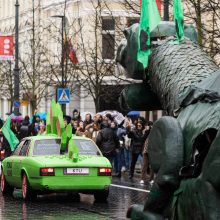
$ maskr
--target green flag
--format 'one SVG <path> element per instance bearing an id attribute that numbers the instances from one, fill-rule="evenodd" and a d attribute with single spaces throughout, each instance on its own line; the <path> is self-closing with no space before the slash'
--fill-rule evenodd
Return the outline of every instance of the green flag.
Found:
<path id="1" fill-rule="evenodd" d="M 4 124 L 2 128 L 2 132 L 4 136 L 7 140 L 9 144 L 12 151 L 14 151 L 15 148 L 19 142 L 19 141 L 13 132 L 10 127 L 11 121 L 11 117 L 10 115 Z"/>
<path id="2" fill-rule="evenodd" d="M 173 10 L 175 11 L 173 11 L 175 23 L 177 36 L 179 42 L 183 40 L 184 38 L 184 16 L 182 7 L 181 2 L 181 0 L 174 0 L 173 3 Z"/>
<path id="3" fill-rule="evenodd" d="M 50 112 L 50 116 L 51 132 L 53 134 L 57 134 L 56 122 L 57 118 L 57 108 L 55 100 L 52 100 L 51 103 Z"/>
<path id="4" fill-rule="evenodd" d="M 138 45 L 138 49 L 137 60 L 143 64 L 143 65 L 145 69 L 148 65 L 148 57 L 150 54 L 150 32 L 155 29 L 161 20 L 158 10 L 155 0 L 142 0 L 142 5 L 140 22 L 139 35 Z"/>

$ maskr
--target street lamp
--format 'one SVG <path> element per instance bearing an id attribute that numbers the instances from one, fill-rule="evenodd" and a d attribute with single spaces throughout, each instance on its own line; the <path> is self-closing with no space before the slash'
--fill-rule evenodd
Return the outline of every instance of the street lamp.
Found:
<path id="1" fill-rule="evenodd" d="M 164 21 L 169 21 L 169 0 L 164 0 Z"/>
<path id="2" fill-rule="evenodd" d="M 64 76 L 64 36 L 65 20 L 65 16 L 63 15 L 55 15 L 51 17 L 60 18 L 61 18 L 62 22 L 61 29 L 61 36 L 62 34 L 61 42 L 62 40 L 61 44 L 62 46 L 61 53 L 62 53 L 61 56 L 61 72 L 62 76 L 61 81 L 61 87 L 63 88 L 65 87 Z M 62 104 L 62 109 L 64 115 L 66 111 L 66 105 L 64 104 Z"/>
<path id="3" fill-rule="evenodd" d="M 19 85 L 20 81 L 19 76 L 19 57 L 19 5 L 20 7 L 18 0 L 16 0 L 15 9 L 15 59 L 14 76 L 14 113 L 15 115 L 19 115 Z M 17 107 L 16 105 L 17 102 Z"/>

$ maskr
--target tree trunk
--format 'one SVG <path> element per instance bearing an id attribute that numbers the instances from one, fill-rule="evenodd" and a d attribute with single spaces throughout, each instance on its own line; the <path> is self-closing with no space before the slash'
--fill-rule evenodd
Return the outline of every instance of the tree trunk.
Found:
<path id="1" fill-rule="evenodd" d="M 201 10 L 201 5 L 200 0 L 198 0 L 197 5 L 196 9 L 195 7 L 196 15 L 196 23 L 198 34 L 198 43 L 201 47 L 203 44 L 203 40 L 202 25 Z"/>
<path id="2" fill-rule="evenodd" d="M 96 98 L 93 98 L 95 105 L 96 114 L 98 112 L 100 112 L 100 99 L 98 95 Z"/>
<path id="3" fill-rule="evenodd" d="M 30 98 L 31 112 L 33 116 L 35 113 L 35 111 L 37 106 L 37 102 L 35 97 L 31 99 Z"/>

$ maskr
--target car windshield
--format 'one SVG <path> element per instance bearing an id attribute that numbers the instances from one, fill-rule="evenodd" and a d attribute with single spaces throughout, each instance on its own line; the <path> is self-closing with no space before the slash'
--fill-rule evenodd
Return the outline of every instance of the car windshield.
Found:
<path id="1" fill-rule="evenodd" d="M 79 155 L 90 155 L 95 156 L 100 155 L 100 153 L 97 147 L 93 142 L 89 140 L 79 139 L 75 139 L 74 142 L 76 146 L 77 146 L 79 151 Z"/>
<path id="2" fill-rule="evenodd" d="M 36 140 L 34 145 L 33 154 L 34 156 L 51 155 L 60 155 L 61 141 L 61 139 L 43 139 L 41 140 Z"/>

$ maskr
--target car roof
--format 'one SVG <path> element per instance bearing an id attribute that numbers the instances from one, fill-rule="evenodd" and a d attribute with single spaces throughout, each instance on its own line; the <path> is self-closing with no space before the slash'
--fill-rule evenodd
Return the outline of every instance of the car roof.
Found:
<path id="1" fill-rule="evenodd" d="M 34 140 L 38 140 L 53 139 L 58 139 L 62 138 L 54 134 L 49 134 L 47 135 L 31 136 L 27 137 L 21 140 L 31 140 L 29 139 L 36 141 Z M 81 139 L 86 140 L 90 140 L 91 142 L 91 139 L 81 136 L 72 135 L 72 139 L 77 140 L 83 140 Z"/>
<path id="2" fill-rule="evenodd" d="M 80 136 L 72 135 L 72 139 L 78 140 L 79 139 L 90 140 L 92 139 L 82 136 Z"/>
<path id="3" fill-rule="evenodd" d="M 48 139 L 59 139 L 61 138 L 56 135 L 40 135 L 38 136 L 31 136 L 21 139 L 24 140 L 31 140 L 29 139 L 33 140 L 37 140 Z"/>

